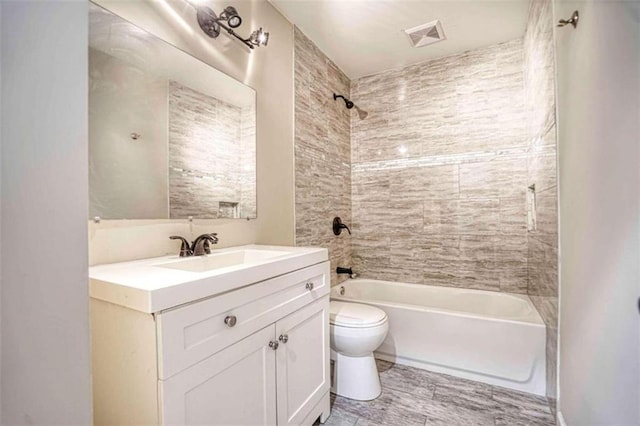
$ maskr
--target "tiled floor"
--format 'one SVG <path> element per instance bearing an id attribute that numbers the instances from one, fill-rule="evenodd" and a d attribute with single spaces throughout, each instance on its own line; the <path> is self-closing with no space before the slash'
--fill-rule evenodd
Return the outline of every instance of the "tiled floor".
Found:
<path id="1" fill-rule="evenodd" d="M 463 425 L 521 426 L 526 425 L 545 426 L 556 425 L 545 398 L 485 384 L 390 363 L 383 361 L 377 361 L 383 389 L 382 394 L 378 399 L 367 402 L 355 401 L 332 395 L 332 414 L 324 426 L 381 425 L 389 426 L 436 425 L 456 426 Z"/>

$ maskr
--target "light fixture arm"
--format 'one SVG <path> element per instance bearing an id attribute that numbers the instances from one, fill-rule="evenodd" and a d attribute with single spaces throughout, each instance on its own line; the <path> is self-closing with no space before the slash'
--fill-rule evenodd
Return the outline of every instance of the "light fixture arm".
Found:
<path id="1" fill-rule="evenodd" d="M 217 22 L 220 27 L 226 30 L 229 34 L 233 36 L 239 40 L 251 49 L 255 49 L 255 45 L 254 45 L 250 43 L 250 39 L 245 39 L 240 36 L 231 28 L 227 26 L 218 20 Z"/>
<path id="2" fill-rule="evenodd" d="M 200 15 L 206 15 L 214 25 L 223 29 L 229 34 L 234 37 L 253 50 L 257 46 L 266 45 L 266 41 L 256 40 L 257 34 L 262 33 L 262 29 L 255 31 L 246 39 L 237 34 L 231 27 L 224 23 L 228 20 L 227 13 L 227 8 L 218 16 L 208 8 L 198 6 L 189 0 L 185 1 L 193 8 L 194 8 L 199 15 L 199 24 L 202 30 L 212 38 L 216 38 L 220 31 L 211 31 L 209 23 L 200 22 Z M 266 36 L 268 41 L 268 33 L 264 33 Z"/>

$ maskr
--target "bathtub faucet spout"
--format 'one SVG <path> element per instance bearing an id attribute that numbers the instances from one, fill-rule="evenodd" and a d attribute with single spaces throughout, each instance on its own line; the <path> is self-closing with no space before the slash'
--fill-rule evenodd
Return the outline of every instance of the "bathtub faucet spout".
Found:
<path id="1" fill-rule="evenodd" d="M 355 279 L 357 276 L 357 274 L 352 271 L 352 268 L 337 267 L 336 269 L 336 273 L 339 274 L 348 274 L 351 279 Z"/>

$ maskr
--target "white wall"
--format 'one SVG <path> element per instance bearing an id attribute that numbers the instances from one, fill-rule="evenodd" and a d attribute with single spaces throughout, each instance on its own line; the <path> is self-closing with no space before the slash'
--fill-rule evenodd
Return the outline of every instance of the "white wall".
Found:
<path id="1" fill-rule="evenodd" d="M 86 216 L 88 211 L 87 152 L 87 2 L 3 2 L 1 27 L 2 103 L 1 204 L 2 338 L 1 383 L 3 424 L 47 424 L 84 425 L 91 423 L 91 401 L 87 275 L 87 237 Z"/>
<path id="2" fill-rule="evenodd" d="M 236 6 L 244 21 L 238 32 L 244 35 L 261 26 L 270 33 L 269 46 L 250 52 L 237 41 L 222 33 L 215 41 L 204 35 L 197 24 L 195 12 L 184 0 L 142 1 L 96 0 L 97 4 L 169 42 L 240 81 L 257 90 L 257 192 L 258 220 L 196 220 L 192 226 L 186 220 L 140 221 L 104 221 L 99 224 L 89 223 L 90 264 L 99 264 L 176 253 L 180 245 L 168 239 L 168 235 L 177 234 L 192 238 L 204 232 L 219 232 L 220 247 L 251 243 L 294 245 L 293 103 L 293 26 L 265 0 L 208 1 L 207 5 L 218 12 L 228 5 Z"/>
<path id="3" fill-rule="evenodd" d="M 633 2 L 599 1 L 564 2 L 555 0 L 555 19 L 568 18 L 576 8 L 580 14 L 578 29 L 567 27 L 556 30 L 558 82 L 558 120 L 560 204 L 560 384 L 559 409 L 568 425 L 589 425 L 596 424 L 627 425 L 640 424 L 640 317 L 637 304 L 640 293 L 640 88 L 640 42 L 637 9 L 633 10 Z"/>

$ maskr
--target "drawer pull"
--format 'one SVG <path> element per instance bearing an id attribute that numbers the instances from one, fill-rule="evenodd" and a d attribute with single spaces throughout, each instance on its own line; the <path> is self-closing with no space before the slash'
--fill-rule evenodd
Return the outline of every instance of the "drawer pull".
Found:
<path id="1" fill-rule="evenodd" d="M 312 291 L 314 287 L 314 283 L 312 282 L 307 282 L 305 286 L 306 289 L 310 291 Z"/>
<path id="2" fill-rule="evenodd" d="M 224 322 L 228 327 L 233 327 L 236 325 L 237 321 L 237 320 L 236 316 L 232 315 L 230 315 L 225 317 Z"/>
<path id="3" fill-rule="evenodd" d="M 287 334 L 283 334 L 279 336 L 279 341 L 285 344 L 288 342 L 288 336 Z"/>
<path id="4" fill-rule="evenodd" d="M 269 343 L 269 347 L 274 350 L 277 350 L 279 346 L 279 343 L 276 341 L 270 341 Z"/>

